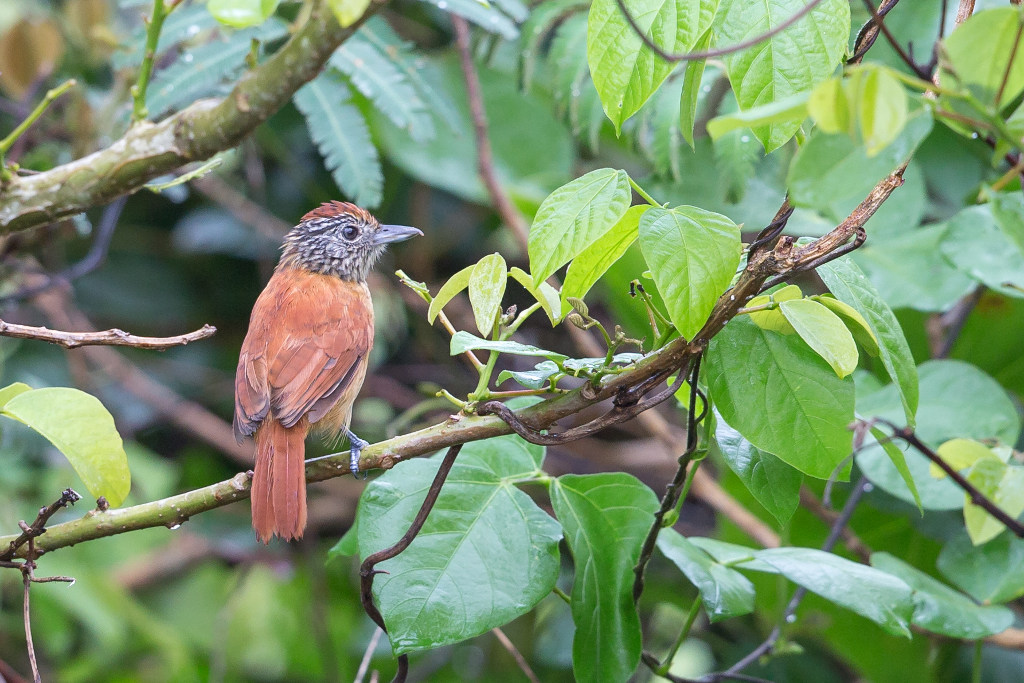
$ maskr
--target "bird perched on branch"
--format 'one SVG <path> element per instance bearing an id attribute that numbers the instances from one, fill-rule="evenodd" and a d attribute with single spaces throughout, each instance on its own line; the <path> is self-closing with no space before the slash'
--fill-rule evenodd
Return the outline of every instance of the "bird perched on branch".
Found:
<path id="1" fill-rule="evenodd" d="M 349 429 L 353 403 L 363 383 L 374 334 L 374 313 L 365 277 L 389 244 L 423 233 L 412 227 L 380 224 L 373 216 L 353 204 L 333 201 L 312 210 L 285 237 L 282 256 L 268 284 L 255 303 L 236 372 L 234 426 L 235 439 L 255 435 L 256 452 L 251 494 L 253 528 L 264 544 L 275 534 L 285 539 L 301 538 L 306 523 L 305 438 L 311 429 L 332 439 L 346 434 L 350 442 L 350 468 L 354 475 L 359 472 L 359 454 L 367 444 Z"/>

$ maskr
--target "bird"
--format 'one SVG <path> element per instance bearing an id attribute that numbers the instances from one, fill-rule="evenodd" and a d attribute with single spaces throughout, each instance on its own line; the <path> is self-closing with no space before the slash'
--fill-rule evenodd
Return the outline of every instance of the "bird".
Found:
<path id="1" fill-rule="evenodd" d="M 259 541 L 267 544 L 276 535 L 285 540 L 300 539 L 306 526 L 305 439 L 311 430 L 334 440 L 346 435 L 350 442 L 350 470 L 358 476 L 360 451 L 369 444 L 350 431 L 352 408 L 365 377 L 374 334 L 374 314 L 366 276 L 389 245 L 424 233 L 409 226 L 380 224 L 370 213 L 350 203 L 331 200 L 308 212 L 284 237 L 281 257 L 270 280 L 254 304 L 246 335 L 241 346 L 236 374 L 233 432 L 240 444 L 249 435 L 255 438 L 255 459 L 251 487 L 252 524 Z"/>

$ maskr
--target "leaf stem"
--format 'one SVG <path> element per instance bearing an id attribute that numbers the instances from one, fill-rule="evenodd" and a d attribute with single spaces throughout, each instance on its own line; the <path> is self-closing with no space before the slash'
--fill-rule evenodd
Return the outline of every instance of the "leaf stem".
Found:
<path id="1" fill-rule="evenodd" d="M 487 399 L 503 399 L 527 396 L 547 395 L 554 393 L 563 393 L 567 390 L 549 386 L 538 389 L 528 389 L 488 392 Z"/>
<path id="2" fill-rule="evenodd" d="M 471 402 L 485 399 L 488 395 L 488 388 L 493 371 L 500 352 L 491 350 L 486 364 L 480 372 L 479 380 L 475 389 L 468 397 Z"/>
<path id="3" fill-rule="evenodd" d="M 4 138 L 0 142 L 0 173 L 4 182 L 10 178 L 11 172 L 7 169 L 4 157 L 13 145 L 21 136 L 46 110 L 52 102 L 77 83 L 76 79 L 69 79 L 60 85 L 48 91 L 42 100 L 28 116 Z"/>
<path id="4" fill-rule="evenodd" d="M 517 331 L 520 326 L 524 322 L 537 310 L 542 307 L 541 306 L 540 302 L 536 302 L 519 314 L 516 318 L 505 330 L 502 335 L 502 340 L 506 340 L 510 336 Z"/>
<path id="5" fill-rule="evenodd" d="M 178 0 L 172 0 L 166 6 L 164 0 L 154 0 L 152 15 L 148 22 L 144 55 L 136 83 L 131 89 L 133 100 L 132 123 L 144 120 L 148 115 L 148 110 L 146 106 L 146 95 L 152 71 L 160 34 L 165 19 L 178 4 Z"/>
<path id="6" fill-rule="evenodd" d="M 551 592 L 563 600 L 567 604 L 571 606 L 571 600 L 570 596 L 557 586 L 554 586 Z"/>
<path id="7" fill-rule="evenodd" d="M 656 207 L 663 208 L 667 205 L 660 204 L 653 199 L 647 192 L 630 177 L 628 179 L 630 184 L 640 197 L 644 199 L 649 205 Z"/>
<path id="8" fill-rule="evenodd" d="M 673 661 L 681 645 L 687 638 L 703 603 L 702 596 L 698 594 L 691 607 L 680 633 L 663 662 L 657 669 L 655 673 L 660 676 L 664 676 L 670 669 Z"/>

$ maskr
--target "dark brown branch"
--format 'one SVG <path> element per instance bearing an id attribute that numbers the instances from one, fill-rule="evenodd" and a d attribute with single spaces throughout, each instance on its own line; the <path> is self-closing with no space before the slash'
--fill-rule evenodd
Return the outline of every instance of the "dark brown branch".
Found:
<path id="1" fill-rule="evenodd" d="M 931 448 L 918 438 L 914 430 L 908 427 L 899 427 L 887 420 L 880 418 L 875 418 L 873 422 L 883 424 L 892 430 L 892 436 L 901 439 L 927 458 L 945 472 L 968 496 L 973 504 L 983 509 L 991 516 L 1003 524 L 1015 535 L 1019 538 L 1024 538 L 1024 526 L 1004 511 L 986 496 Z"/>
<path id="2" fill-rule="evenodd" d="M 43 341 L 61 346 L 67 349 L 72 349 L 84 346 L 125 346 L 145 349 L 160 350 L 183 345 L 210 337 L 216 333 L 216 328 L 210 325 L 205 325 L 198 330 L 186 334 L 169 337 L 149 337 L 132 335 L 119 329 L 112 329 L 95 332 L 70 332 L 10 323 L 0 320 L 0 336 Z"/>
<path id="3" fill-rule="evenodd" d="M 15 557 L 16 553 L 21 547 L 35 538 L 43 534 L 46 530 L 45 526 L 47 522 L 56 512 L 81 500 L 81 496 L 71 488 L 66 488 L 58 499 L 49 505 L 40 509 L 34 522 L 30 526 L 22 522 L 22 534 L 9 543 L 7 549 L 0 553 L 0 560 L 8 561 Z"/>
<path id="4" fill-rule="evenodd" d="M 902 61 L 919 77 L 925 80 L 930 80 L 931 74 L 926 68 L 918 64 L 902 45 L 897 41 L 884 21 L 885 14 L 895 6 L 898 0 L 892 0 L 888 3 L 883 3 L 889 7 L 883 12 L 881 8 L 876 8 L 871 0 L 863 0 L 871 16 L 874 27 L 882 32 L 886 39 Z"/>
<path id="5" fill-rule="evenodd" d="M 479 78 L 472 58 L 470 42 L 470 31 L 467 21 L 460 16 L 452 13 L 451 18 L 455 30 L 456 42 L 459 51 L 461 68 L 464 76 L 471 115 L 473 120 L 479 172 L 494 205 L 502 219 L 513 231 L 520 243 L 527 244 L 529 228 L 524 219 L 512 203 L 500 185 L 495 172 L 491 145 L 489 140 L 487 120 Z"/>
<path id="6" fill-rule="evenodd" d="M 39 671 L 33 642 L 31 626 L 30 611 L 30 599 L 31 577 L 30 573 L 26 572 L 23 575 L 23 618 L 26 641 L 26 646 L 31 668 L 34 683 L 41 683 L 41 677 Z"/>
<path id="7" fill-rule="evenodd" d="M 372 587 L 375 575 L 384 571 L 375 569 L 376 564 L 394 558 L 408 548 L 421 530 L 439 495 L 445 481 L 462 447 L 460 444 L 449 448 L 428 490 L 425 498 L 411 525 L 399 541 L 387 548 L 367 556 L 360 566 L 361 588 L 360 597 L 363 608 L 369 617 L 386 633 L 387 629 L 382 616 L 373 601 Z M 392 683 L 399 683 L 405 680 L 408 672 L 408 655 L 399 655 L 398 660 L 398 671 Z"/>
<path id="8" fill-rule="evenodd" d="M 853 53 L 846 63 L 849 65 L 859 64 L 865 55 L 873 46 L 880 32 L 876 16 L 872 16 L 860 29 L 855 40 Z M 874 14 L 883 19 L 895 6 L 899 0 L 884 0 L 880 5 Z"/>
<path id="9" fill-rule="evenodd" d="M 671 53 L 666 51 L 654 42 L 639 25 L 626 6 L 625 0 L 616 0 L 619 9 L 634 32 L 649 49 L 662 59 L 669 62 L 691 61 L 727 55 L 741 51 L 765 41 L 782 32 L 794 24 L 815 8 L 823 0 L 812 0 L 800 10 L 773 28 L 749 39 L 733 45 L 698 52 L 678 53 Z"/>

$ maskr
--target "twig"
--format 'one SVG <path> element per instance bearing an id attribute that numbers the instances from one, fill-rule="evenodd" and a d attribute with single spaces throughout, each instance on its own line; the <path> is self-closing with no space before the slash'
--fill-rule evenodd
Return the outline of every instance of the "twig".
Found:
<path id="1" fill-rule="evenodd" d="M 1004 511 L 986 496 L 962 475 L 945 461 L 941 456 L 918 438 L 914 430 L 908 427 L 899 427 L 887 420 L 880 418 L 874 418 L 873 422 L 887 425 L 892 431 L 894 437 L 902 440 L 926 457 L 946 473 L 969 497 L 973 504 L 983 509 L 991 516 L 1000 522 L 1015 535 L 1019 538 L 1024 538 L 1024 526 Z"/>
<path id="2" fill-rule="evenodd" d="M 526 660 L 506 634 L 500 628 L 496 627 L 491 630 L 491 632 L 511 656 L 513 657 L 520 669 L 531 683 L 540 683 L 539 679 L 533 671 Z"/>
<path id="3" fill-rule="evenodd" d="M 1022 33 L 1024 33 L 1024 25 L 1018 21 L 1017 31 L 1013 41 L 1008 61 L 1001 79 L 994 102 L 997 109 L 999 109 L 1002 101 L 1004 92 L 1010 76 L 1010 74 L 1019 51 L 1019 45 L 1021 41 Z"/>
<path id="4" fill-rule="evenodd" d="M 23 677 L 6 662 L 2 659 L 0 659 L 0 679 L 8 683 L 25 683 L 25 678 Z"/>
<path id="5" fill-rule="evenodd" d="M 805 486 L 800 489 L 800 504 L 831 527 L 833 526 L 839 517 L 839 513 L 827 507 L 812 493 Z M 871 548 L 853 532 L 847 525 L 840 531 L 844 546 L 864 563 L 868 563 L 872 552 Z"/>
<path id="6" fill-rule="evenodd" d="M 81 496 L 71 488 L 66 488 L 55 502 L 40 509 L 35 520 L 31 526 L 22 523 L 22 534 L 10 541 L 6 549 L 0 553 L 0 560 L 10 561 L 21 547 L 46 531 L 45 524 L 57 511 L 81 500 Z"/>
<path id="7" fill-rule="evenodd" d="M 393 558 L 406 550 L 416 537 L 422 528 L 439 495 L 445 481 L 462 447 L 461 443 L 450 448 L 443 459 L 420 508 L 405 534 L 393 545 L 366 557 L 360 567 L 361 586 L 360 599 L 365 612 L 383 631 L 388 632 L 383 618 L 373 601 L 372 587 L 375 575 L 385 571 L 375 569 L 376 564 Z M 398 657 L 398 670 L 392 683 L 404 682 L 408 672 L 408 656 L 403 654 Z"/>
<path id="8" fill-rule="evenodd" d="M 863 0 L 869 12 L 872 16 L 872 20 L 874 24 L 884 35 L 891 46 L 900 58 L 911 70 L 921 78 L 926 80 L 930 80 L 931 76 L 930 72 L 923 67 L 917 64 L 912 55 L 908 53 L 893 35 L 884 21 L 884 15 L 879 8 L 876 8 L 871 0 Z M 890 11 L 896 4 L 896 0 L 888 4 Z"/>
<path id="9" fill-rule="evenodd" d="M 769 30 L 734 45 L 697 52 L 679 53 L 671 53 L 664 50 L 653 41 L 639 25 L 626 6 L 625 0 L 616 0 L 619 9 L 635 33 L 648 48 L 663 60 L 670 62 L 690 61 L 727 55 L 744 50 L 769 39 L 787 29 L 798 21 L 820 4 L 821 0 L 811 0 L 802 8 L 784 21 Z"/>
<path id="10" fill-rule="evenodd" d="M 30 615 L 30 595 L 31 579 L 30 574 L 27 572 L 23 574 L 23 617 L 26 640 L 26 645 L 34 683 L 41 683 L 41 677 L 39 671 L 33 642 Z"/>
<path id="11" fill-rule="evenodd" d="M 147 23 L 145 49 L 136 84 L 131 88 L 133 103 L 132 122 L 137 122 L 145 119 L 148 115 L 148 110 L 146 106 L 146 93 L 152 72 L 155 55 L 164 21 L 177 5 L 179 0 L 172 0 L 165 6 L 164 0 L 154 0 L 152 14 Z"/>
<path id="12" fill-rule="evenodd" d="M 71 79 L 48 91 L 41 102 L 35 108 L 32 112 L 5 137 L 0 142 L 0 179 L 6 182 L 12 177 L 10 170 L 6 167 L 5 156 L 10 149 L 31 125 L 35 123 L 51 104 L 65 92 L 77 83 L 75 79 Z"/>
<path id="13" fill-rule="evenodd" d="M 454 13 L 451 18 L 455 30 L 456 42 L 459 52 L 461 66 L 466 86 L 470 110 L 473 119 L 479 172 L 494 205 L 502 219 L 513 231 L 522 244 L 528 240 L 528 227 L 525 221 L 501 187 L 496 177 L 491 146 L 489 139 L 487 118 L 479 79 L 471 53 L 469 25 L 466 20 Z"/>
<path id="14" fill-rule="evenodd" d="M 973 14 L 975 5 L 975 0 L 960 0 L 955 21 L 956 25 L 958 26 L 963 23 Z"/>
<path id="15" fill-rule="evenodd" d="M 859 64 L 867 52 L 875 43 L 880 30 L 877 18 L 883 18 L 895 7 L 899 0 L 883 0 L 873 15 L 860 29 L 855 40 L 853 53 L 847 61 L 847 65 Z"/>
<path id="16" fill-rule="evenodd" d="M 385 631 L 378 625 L 368 643 L 354 679 L 352 683 L 362 683 L 369 668 L 369 666 L 380 640 Z"/>
<path id="17" fill-rule="evenodd" d="M 97 332 L 70 332 L 10 323 L 0 320 L 0 336 L 43 341 L 58 345 L 68 349 L 72 349 L 84 346 L 125 346 L 144 349 L 161 350 L 208 338 L 216 333 L 216 328 L 208 324 L 193 332 L 170 337 L 149 337 L 133 335 L 116 328 Z"/>

